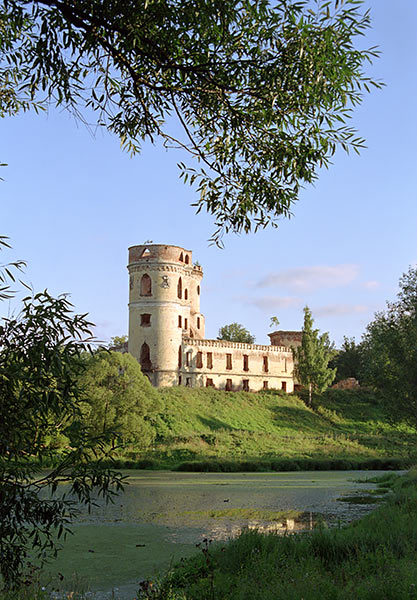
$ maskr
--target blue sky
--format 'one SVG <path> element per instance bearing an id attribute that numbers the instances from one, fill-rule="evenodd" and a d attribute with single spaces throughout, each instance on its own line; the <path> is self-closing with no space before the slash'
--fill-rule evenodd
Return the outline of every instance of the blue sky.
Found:
<path id="1" fill-rule="evenodd" d="M 120 149 L 118 139 L 101 130 L 94 135 L 64 111 L 51 110 L 48 115 L 24 114 L 1 121 L 0 160 L 9 164 L 1 173 L 4 180 L 0 185 L 1 234 L 10 236 L 14 251 L 3 253 L 2 260 L 21 258 L 28 262 L 25 277 L 37 291 L 47 288 L 53 294 L 68 292 L 78 312 L 87 312 L 96 324 L 96 334 L 102 341 L 127 332 L 128 277 L 126 267 L 128 246 L 151 240 L 155 243 L 175 244 L 191 250 L 204 269 L 201 308 L 206 317 L 206 337 L 216 337 L 220 326 L 237 320 L 254 334 L 258 343 L 268 343 L 270 316 L 277 315 L 282 329 L 301 329 L 304 305 L 311 307 L 316 325 L 339 345 L 344 335 L 360 337 L 375 311 L 382 309 L 386 300 L 395 298 L 399 276 L 417 262 L 415 185 L 417 125 L 416 108 L 417 4 L 416 0 L 369 0 L 374 25 L 363 42 L 364 46 L 379 45 L 382 55 L 371 69 L 372 75 L 385 81 L 386 87 L 367 96 L 361 107 L 354 112 L 353 124 L 368 143 L 360 157 L 338 153 L 330 170 L 322 172 L 316 185 L 303 190 L 291 220 L 283 220 L 277 229 L 269 229 L 253 235 L 226 236 L 224 250 L 208 244 L 214 229 L 213 218 L 203 214 L 196 216 L 190 204 L 196 199 L 196 191 L 180 182 L 176 163 L 182 158 L 176 152 L 146 145 L 141 155 L 131 158 Z M 15 306 L 4 302 L 1 308 L 4 315 Z"/>

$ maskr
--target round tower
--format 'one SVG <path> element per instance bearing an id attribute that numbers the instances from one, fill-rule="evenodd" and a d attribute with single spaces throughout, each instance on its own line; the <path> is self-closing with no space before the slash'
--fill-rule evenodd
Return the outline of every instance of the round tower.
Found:
<path id="1" fill-rule="evenodd" d="M 128 350 L 140 363 L 143 371 L 149 378 L 154 386 L 170 386 L 178 384 L 181 362 L 183 337 L 204 338 L 204 318 L 200 312 L 200 285 L 203 274 L 201 267 L 192 263 L 192 252 L 180 247 L 174 246 L 149 244 L 129 247 L 129 335 Z"/>

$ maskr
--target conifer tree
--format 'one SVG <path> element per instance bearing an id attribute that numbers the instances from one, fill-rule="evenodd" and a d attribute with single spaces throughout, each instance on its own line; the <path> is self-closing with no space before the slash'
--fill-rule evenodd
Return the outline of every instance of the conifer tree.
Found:
<path id="1" fill-rule="evenodd" d="M 319 334 L 319 330 L 313 328 L 314 321 L 310 310 L 307 305 L 304 309 L 304 316 L 303 333 L 301 346 L 293 349 L 293 353 L 295 364 L 294 369 L 294 373 L 296 377 L 302 385 L 308 387 L 309 393 L 309 399 L 308 404 L 311 406 L 313 391 L 323 393 L 328 386 L 334 381 L 336 370 L 328 367 L 329 362 L 335 354 L 333 346 L 329 339 L 328 333 Z"/>

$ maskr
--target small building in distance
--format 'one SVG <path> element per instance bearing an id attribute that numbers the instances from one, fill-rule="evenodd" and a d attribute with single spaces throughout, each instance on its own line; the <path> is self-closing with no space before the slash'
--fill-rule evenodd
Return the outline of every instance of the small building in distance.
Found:
<path id="1" fill-rule="evenodd" d="M 271 346 L 205 339 L 205 320 L 200 311 L 201 282 L 204 275 L 201 266 L 192 262 L 192 252 L 178 246 L 154 244 L 133 246 L 129 248 L 129 320 L 128 351 L 140 362 L 142 370 L 156 387 L 185 385 L 191 387 L 214 387 L 219 389 L 253 391 L 272 389 L 281 389 L 291 393 L 294 389 L 292 346 L 301 342 L 301 332 L 290 332 L 278 331 L 270 334 Z"/>

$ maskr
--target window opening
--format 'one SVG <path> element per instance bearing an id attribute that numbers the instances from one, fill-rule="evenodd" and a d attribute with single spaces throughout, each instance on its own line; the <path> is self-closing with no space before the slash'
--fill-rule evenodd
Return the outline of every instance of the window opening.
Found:
<path id="1" fill-rule="evenodd" d="M 192 387 L 192 381 L 191 377 L 187 377 L 186 380 L 186 386 L 188 387 Z"/>
<path id="2" fill-rule="evenodd" d="M 182 278 L 180 277 L 178 281 L 177 290 L 177 295 L 180 300 L 182 297 Z"/>
<path id="3" fill-rule="evenodd" d="M 249 371 L 249 356 L 247 355 L 243 355 L 243 370 L 245 371 Z"/>
<path id="4" fill-rule="evenodd" d="M 198 368 L 202 368 L 203 366 L 203 353 L 200 351 L 197 352 L 196 361 L 196 367 Z"/>
<path id="5" fill-rule="evenodd" d="M 232 391 L 233 386 L 232 385 L 232 381 L 231 379 L 227 379 L 226 382 L 225 390 L 228 391 Z"/>
<path id="6" fill-rule="evenodd" d="M 243 391 L 247 391 L 248 393 L 249 389 L 249 381 L 250 380 L 246 379 L 242 381 L 243 387 Z"/>
<path id="7" fill-rule="evenodd" d="M 146 342 L 142 344 L 140 354 L 140 364 L 143 371 L 147 371 L 151 370 L 152 366 L 150 358 L 150 350 L 148 345 Z"/>
<path id="8" fill-rule="evenodd" d="M 231 370 L 232 368 L 232 354 L 226 354 L 226 368 L 227 370 Z"/>
<path id="9" fill-rule="evenodd" d="M 182 377 L 180 374 L 178 380 L 178 385 L 181 386 L 182 384 Z"/>
<path id="10" fill-rule="evenodd" d="M 182 346 L 179 346 L 178 353 L 178 367 L 181 368 L 182 366 Z"/>
<path id="11" fill-rule="evenodd" d="M 283 381 L 281 387 L 281 388 L 285 393 L 287 390 L 287 382 L 285 381 Z"/>
<path id="12" fill-rule="evenodd" d="M 146 327 L 150 327 L 151 323 L 151 314 L 141 314 L 141 326 Z"/>
<path id="13" fill-rule="evenodd" d="M 200 329 L 200 317 L 197 317 L 197 329 Z"/>
<path id="14" fill-rule="evenodd" d="M 142 253 L 141 256 L 142 257 L 147 256 L 151 254 L 149 249 L 147 248 L 145 248 Z"/>
<path id="15" fill-rule="evenodd" d="M 197 294 L 200 295 L 200 286 L 197 286 Z"/>
<path id="16" fill-rule="evenodd" d="M 152 294 L 152 282 L 150 277 L 148 274 L 144 274 L 141 279 L 140 291 L 140 295 L 143 296 L 151 296 Z"/>
<path id="17" fill-rule="evenodd" d="M 186 354 L 186 365 L 187 367 L 191 366 L 192 356 L 192 352 L 190 351 L 189 350 Z"/>
<path id="18" fill-rule="evenodd" d="M 263 381 L 263 388 L 264 390 L 268 390 L 268 381 Z"/>
<path id="19" fill-rule="evenodd" d="M 185 263 L 188 264 L 189 264 L 189 255 L 185 255 Z"/>
<path id="20" fill-rule="evenodd" d="M 269 368 L 268 361 L 268 356 L 263 356 L 263 370 L 264 372 L 268 372 Z"/>
<path id="21" fill-rule="evenodd" d="M 188 300 L 188 289 L 185 289 L 184 294 L 184 299 L 187 300 Z"/>
<path id="22" fill-rule="evenodd" d="M 213 367 L 213 356 L 212 352 L 208 352 L 207 355 L 207 368 L 212 369 Z"/>
<path id="23" fill-rule="evenodd" d="M 179 258 L 179 261 L 183 262 L 184 260 L 182 251 Z"/>
<path id="24" fill-rule="evenodd" d="M 187 330 L 188 328 L 188 320 L 186 317 L 184 320 L 184 329 Z"/>
<path id="25" fill-rule="evenodd" d="M 206 381 L 206 387 L 214 387 L 213 379 L 211 378 L 207 378 Z"/>
<path id="26" fill-rule="evenodd" d="M 178 317 L 178 327 L 181 328 L 182 326 L 182 317 L 180 314 Z"/>

